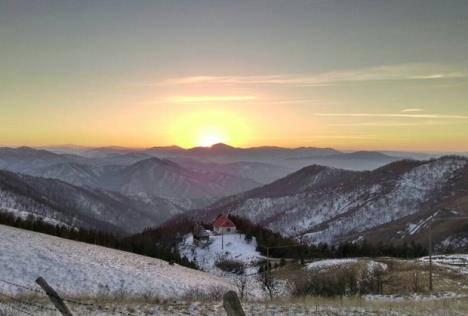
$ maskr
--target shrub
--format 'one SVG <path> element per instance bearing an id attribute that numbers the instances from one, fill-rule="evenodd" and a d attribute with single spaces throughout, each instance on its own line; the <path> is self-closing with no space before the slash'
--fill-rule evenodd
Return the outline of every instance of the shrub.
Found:
<path id="1" fill-rule="evenodd" d="M 240 275 L 244 274 L 245 270 L 245 267 L 243 262 L 234 260 L 224 259 L 219 259 L 214 265 L 223 271 Z"/>
<path id="2" fill-rule="evenodd" d="M 280 262 L 280 264 L 279 264 L 281 267 L 286 265 L 286 261 L 284 257 L 281 257 Z"/>

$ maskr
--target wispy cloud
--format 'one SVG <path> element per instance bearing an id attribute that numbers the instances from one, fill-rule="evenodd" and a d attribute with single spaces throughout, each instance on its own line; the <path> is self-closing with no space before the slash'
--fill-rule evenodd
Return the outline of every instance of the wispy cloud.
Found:
<path id="1" fill-rule="evenodd" d="M 375 135 L 316 135 L 312 138 L 331 139 L 354 139 L 359 140 L 371 139 L 375 139 L 379 138 Z"/>
<path id="2" fill-rule="evenodd" d="M 344 126 L 348 127 L 357 126 L 371 127 L 375 126 L 382 127 L 397 127 L 420 126 L 428 126 L 447 125 L 447 122 L 443 121 L 437 121 L 431 120 L 429 121 L 412 121 L 410 122 L 406 121 L 400 122 L 402 121 L 386 121 L 382 122 L 380 121 L 362 122 L 358 122 L 340 123 L 326 124 L 329 126 L 340 127 L 344 127 Z"/>
<path id="3" fill-rule="evenodd" d="M 220 96 L 181 96 L 167 97 L 167 101 L 171 103 L 203 103 L 220 102 L 224 102 L 247 101 L 251 101 L 257 99 L 253 96 Z"/>
<path id="4" fill-rule="evenodd" d="M 172 85 L 187 85 L 206 84 L 229 85 L 279 85 L 302 86 L 327 86 L 340 83 L 368 81 L 397 80 L 436 80 L 445 79 L 468 78 L 468 69 L 447 65 L 419 64 L 405 64 L 401 65 L 387 65 L 367 68 L 311 74 L 286 74 L 264 75 L 234 76 L 194 76 L 174 78 L 159 81 L 150 84 L 163 86 Z"/>
<path id="5" fill-rule="evenodd" d="M 420 112 L 423 112 L 424 110 L 425 109 L 417 108 L 409 108 L 401 110 L 402 113 Z"/>
<path id="6" fill-rule="evenodd" d="M 315 116 L 326 117 L 353 117 L 376 118 L 405 118 L 428 119 L 445 119 L 464 120 L 468 120 L 468 115 L 455 115 L 433 114 L 419 114 L 387 113 L 382 114 L 374 113 L 314 113 Z"/>

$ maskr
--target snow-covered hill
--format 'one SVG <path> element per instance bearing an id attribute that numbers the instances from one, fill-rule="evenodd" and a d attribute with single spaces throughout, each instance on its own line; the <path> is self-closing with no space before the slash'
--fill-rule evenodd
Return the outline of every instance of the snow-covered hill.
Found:
<path id="1" fill-rule="evenodd" d="M 450 208 L 452 214 L 462 215 L 468 211 L 467 199 L 468 195 L 468 159 L 463 157 L 448 156 L 433 160 L 423 161 L 405 160 L 392 163 L 373 171 L 357 172 L 318 166 L 307 167 L 270 184 L 239 195 L 223 199 L 205 210 L 192 215 L 209 220 L 224 210 L 263 225 L 286 236 L 304 236 L 308 241 L 334 243 L 346 240 L 363 238 L 374 229 L 388 228 L 391 223 L 397 225 L 381 234 L 374 234 L 373 238 L 383 240 L 403 237 L 397 233 L 411 223 L 416 223 L 436 210 Z M 461 227 L 450 225 L 443 230 L 449 232 Z"/>
<path id="2" fill-rule="evenodd" d="M 171 265 L 164 261 L 107 248 L 64 239 L 6 226 L 0 225 L 0 279 L 32 287 L 36 278 L 41 275 L 61 293 L 70 296 L 114 296 L 118 295 L 133 296 L 145 296 L 159 298 L 181 298 L 194 292 L 209 294 L 212 291 L 226 291 L 234 288 L 228 281 L 197 270 L 189 269 L 175 264 Z M 26 293 L 30 294 L 19 288 L 1 283 L 2 292 L 14 294 Z"/>
<path id="3" fill-rule="evenodd" d="M 32 215 L 43 219 L 47 222 L 64 224 L 70 226 L 96 229 L 121 233 L 136 233 L 147 227 L 156 225 L 173 215 L 182 213 L 182 209 L 174 205 L 170 201 L 159 198 L 155 198 L 144 201 L 117 193 L 98 189 L 93 189 L 75 186 L 58 180 L 27 176 L 0 170 L 0 212 L 8 212 L 21 217 Z"/>

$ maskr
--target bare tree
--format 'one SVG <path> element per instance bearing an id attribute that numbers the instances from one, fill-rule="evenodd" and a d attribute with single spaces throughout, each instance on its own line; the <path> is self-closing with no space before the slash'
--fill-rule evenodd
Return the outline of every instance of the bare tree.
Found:
<path id="1" fill-rule="evenodd" d="M 243 299 L 245 295 L 246 290 L 248 281 L 248 278 L 244 270 L 242 273 L 238 274 L 236 274 L 234 281 L 235 284 L 240 296 L 240 299 Z"/>
<path id="2" fill-rule="evenodd" d="M 260 275 L 259 277 L 263 288 L 269 295 L 270 299 L 273 300 L 273 293 L 275 292 L 277 285 L 278 285 L 276 281 L 272 276 L 269 270 L 265 269 Z"/>

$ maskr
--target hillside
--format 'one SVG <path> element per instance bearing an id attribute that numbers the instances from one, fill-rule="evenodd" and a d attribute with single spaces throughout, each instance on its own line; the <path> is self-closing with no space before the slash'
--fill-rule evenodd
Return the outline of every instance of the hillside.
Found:
<path id="1" fill-rule="evenodd" d="M 292 164 L 296 166 L 303 166 L 315 164 L 332 167 L 353 170 L 371 170 L 401 159 L 400 157 L 387 155 L 376 151 L 356 151 L 358 152 L 333 154 L 323 157 L 309 156 L 294 158 L 290 159 Z"/>
<path id="2" fill-rule="evenodd" d="M 28 147 L 11 148 L 5 147 L 0 147 L 0 169 L 4 169 L 14 171 L 20 171 L 31 170 L 69 161 L 65 156 L 44 150 L 39 150 Z"/>
<path id="3" fill-rule="evenodd" d="M 127 233 L 138 232 L 149 226 L 155 226 L 174 215 L 182 213 L 183 210 L 166 200 L 158 198 L 153 199 L 146 202 L 117 193 L 103 190 L 91 189 L 76 186 L 57 180 L 21 175 L 5 171 L 0 171 L 0 211 L 12 213 L 23 218 L 32 215 L 53 224 L 64 224 L 68 226 L 90 228 L 121 233 Z"/>
<path id="4" fill-rule="evenodd" d="M 175 265 L 171 265 L 164 261 L 107 248 L 82 243 L 0 225 L 0 261 L 2 265 L 0 272 L 0 279 L 28 286 L 34 288 L 34 280 L 39 276 L 43 277 L 61 293 L 67 296 L 81 297 L 106 296 L 112 297 L 125 295 L 129 297 L 138 295 L 142 296 L 147 295 L 161 299 L 170 298 L 174 299 L 183 297 L 197 291 L 206 294 L 219 289 L 227 290 L 233 288 L 227 281 L 202 272 Z M 3 292 L 14 294 L 28 293 L 23 289 L 2 284 Z"/>
<path id="5" fill-rule="evenodd" d="M 188 208 L 205 206 L 222 197 L 246 191 L 261 185 L 250 177 L 244 177 L 249 174 L 241 167 L 224 168 L 222 164 L 217 168 L 208 168 L 200 169 L 186 168 L 170 160 L 153 157 L 149 154 L 139 151 L 125 151 L 119 148 L 104 148 L 102 154 L 89 157 L 67 154 L 57 154 L 52 152 L 25 147 L 18 148 L 0 148 L 0 169 L 45 178 L 49 178 L 61 180 L 77 186 L 97 188 L 119 192 L 127 196 L 138 197 L 145 201 L 161 198 L 170 200 L 181 207 Z M 285 175 L 287 172 L 282 171 L 281 175 Z M 99 149 L 95 150 L 100 153 Z"/>
<path id="6" fill-rule="evenodd" d="M 308 241 L 334 243 L 346 240 L 367 239 L 372 241 L 407 238 L 400 231 L 404 231 L 412 224 L 416 224 L 436 210 L 450 209 L 450 216 L 467 214 L 468 210 L 468 189 L 466 185 L 468 178 L 468 159 L 462 157 L 450 156 L 434 160 L 422 161 L 405 160 L 392 163 L 372 171 L 356 172 L 318 166 L 306 167 L 284 178 L 267 185 L 242 194 L 224 199 L 193 216 L 210 219 L 221 212 L 229 210 L 231 214 L 238 215 L 265 226 L 286 236 L 303 236 Z M 461 225 L 440 225 L 441 229 L 436 237 L 440 241 L 459 231 Z M 387 228 L 386 234 L 374 234 L 375 230 Z M 428 226 L 417 233 L 423 235 Z"/>
<path id="7" fill-rule="evenodd" d="M 175 200 L 179 199 L 184 200 L 191 200 L 197 207 L 197 202 L 203 204 L 207 202 L 221 197 L 246 191 L 258 186 L 259 184 L 252 180 L 218 172 L 209 171 L 203 172 L 198 172 L 186 169 L 174 162 L 168 160 L 155 158 L 150 158 L 131 165 L 125 168 L 115 175 L 110 184 L 110 187 L 128 195 L 133 195 L 154 197 L 155 196 Z"/>
<path id="8" fill-rule="evenodd" d="M 241 161 L 230 163 L 222 163 L 208 162 L 191 158 L 177 157 L 171 157 L 170 160 L 175 162 L 187 169 L 199 172 L 212 172 L 214 171 L 253 180 L 259 183 L 264 184 L 270 183 L 287 175 L 296 170 L 294 169 L 279 165 L 269 163 L 259 162 Z"/>

